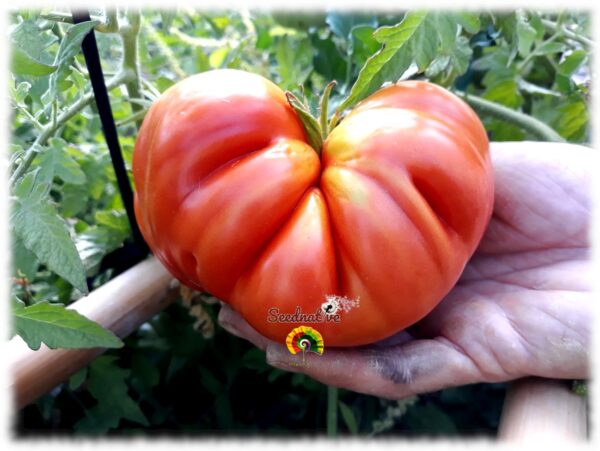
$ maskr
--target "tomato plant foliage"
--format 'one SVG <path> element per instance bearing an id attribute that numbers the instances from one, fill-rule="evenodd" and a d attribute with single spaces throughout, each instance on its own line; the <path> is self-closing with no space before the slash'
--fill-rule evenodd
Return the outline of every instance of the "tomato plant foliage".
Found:
<path id="1" fill-rule="evenodd" d="M 74 430 L 79 434 L 125 433 L 173 430 L 198 433 L 213 431 L 254 433 L 259 432 L 324 431 L 327 388 L 303 375 L 286 373 L 266 366 L 264 353 L 221 330 L 214 322 L 219 307 L 203 294 L 195 311 L 179 300 L 123 341 L 66 306 L 131 266 L 131 232 L 103 136 L 80 46 L 85 35 L 94 28 L 127 169 L 131 172 L 132 152 L 139 124 L 147 109 L 160 94 L 185 76 L 217 68 L 237 68 L 265 76 L 303 100 L 316 113 L 319 97 L 329 82 L 335 80 L 328 113 L 341 115 L 384 84 L 407 79 L 427 79 L 465 96 L 480 114 L 491 140 L 541 139 L 551 130 L 559 139 L 582 143 L 589 142 L 590 16 L 584 13 L 525 11 L 481 12 L 442 11 L 267 13 L 242 10 L 219 12 L 184 10 L 167 12 L 91 10 L 92 21 L 73 25 L 68 11 L 33 10 L 13 11 L 10 17 L 11 54 L 9 92 L 13 114 L 9 155 L 11 196 L 11 298 L 13 329 L 34 349 L 44 343 L 51 347 L 116 347 L 19 414 L 18 429 L 22 433 L 38 430 Z M 494 433 L 504 391 L 502 383 L 447 390 L 396 403 L 340 390 L 339 431 L 354 434 L 423 434 Z M 525 125 L 501 112 L 503 107 L 537 120 L 542 129 Z M 138 47 L 132 54 L 123 44 L 132 38 Z M 132 83 L 140 88 L 132 94 Z"/>

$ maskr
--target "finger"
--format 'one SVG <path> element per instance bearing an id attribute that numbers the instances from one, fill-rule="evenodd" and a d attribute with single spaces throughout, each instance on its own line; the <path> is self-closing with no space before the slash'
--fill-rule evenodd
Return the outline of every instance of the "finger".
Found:
<path id="1" fill-rule="evenodd" d="M 407 342 L 401 345 L 385 348 L 368 347 L 347 349 L 337 348 L 326 349 L 323 355 L 307 353 L 303 356 L 290 354 L 284 346 L 274 343 L 267 345 L 267 363 L 283 370 L 303 373 L 323 383 L 371 395 L 392 399 L 398 399 L 415 394 L 434 391 L 449 387 L 485 381 L 486 378 L 471 359 L 447 340 L 440 338 L 431 340 L 416 340 Z"/>
<path id="2" fill-rule="evenodd" d="M 413 340 L 410 334 L 405 331 L 391 337 L 384 342 L 361 348 L 327 348 L 322 356 L 309 352 L 304 355 L 290 353 L 286 346 L 269 340 L 261 335 L 230 307 L 225 304 L 219 313 L 219 323 L 227 330 L 238 337 L 246 339 L 267 352 L 267 363 L 282 370 L 303 373 L 325 384 L 341 387 L 358 392 L 391 399 L 398 399 L 415 394 L 433 391 L 448 387 L 478 382 L 486 380 L 472 360 L 444 338 L 428 340 Z"/>
<path id="3" fill-rule="evenodd" d="M 492 142 L 490 149 L 494 169 L 495 187 L 494 212 L 492 219 L 478 249 L 479 253 L 494 254 L 552 247 L 559 243 L 564 247 L 584 247 L 589 245 L 589 222 L 591 217 L 590 190 L 592 169 L 598 160 L 597 152 L 588 147 L 573 144 L 541 142 Z"/>
<path id="4" fill-rule="evenodd" d="M 383 347 L 383 348 L 400 345 L 412 340 L 415 338 L 408 330 L 403 330 L 387 338 L 374 343 L 369 346 L 376 347 Z"/>
<path id="5" fill-rule="evenodd" d="M 218 319 L 219 322 L 222 327 L 234 335 L 252 342 L 256 346 L 263 350 L 265 350 L 268 344 L 275 343 L 261 335 L 253 328 L 234 310 L 229 305 L 223 304 L 219 312 Z"/>
<path id="6" fill-rule="evenodd" d="M 257 346 L 264 350 L 265 344 L 276 343 L 261 335 L 244 320 L 242 316 L 225 303 L 221 302 L 221 309 L 219 313 L 218 320 L 222 327 L 232 334 L 250 341 Z M 375 343 L 370 346 L 377 347 L 387 347 L 402 344 L 415 338 L 409 332 L 404 330 L 397 333 L 385 339 Z"/>

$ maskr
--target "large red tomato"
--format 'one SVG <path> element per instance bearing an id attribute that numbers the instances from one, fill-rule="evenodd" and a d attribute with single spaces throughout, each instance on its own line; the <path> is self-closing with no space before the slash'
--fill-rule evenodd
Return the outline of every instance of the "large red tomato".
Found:
<path id="1" fill-rule="evenodd" d="M 281 343 L 296 326 L 309 325 L 321 333 L 326 347 L 364 345 L 387 337 L 425 317 L 454 285 L 481 238 L 493 208 L 493 181 L 486 134 L 476 114 L 461 100 L 437 85 L 418 81 L 402 82 L 382 89 L 363 101 L 329 134 L 320 155 L 308 145 L 303 126 L 278 86 L 260 76 L 237 70 L 217 70 L 190 77 L 170 88 L 154 103 L 145 118 L 136 143 L 133 164 L 136 215 L 143 234 L 157 258 L 185 285 L 209 292 L 233 306 L 258 332 Z M 326 301 L 334 315 L 315 315 Z M 314 315 L 301 318 L 297 313 Z"/>

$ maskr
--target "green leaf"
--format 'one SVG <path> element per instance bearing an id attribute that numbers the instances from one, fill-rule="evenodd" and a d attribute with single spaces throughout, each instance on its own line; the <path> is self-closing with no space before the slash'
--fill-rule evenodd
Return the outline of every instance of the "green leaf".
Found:
<path id="1" fill-rule="evenodd" d="M 57 94 L 58 84 L 62 81 L 69 75 L 70 67 L 75 57 L 80 51 L 81 44 L 86 35 L 100 22 L 96 21 L 88 21 L 72 25 L 67 31 L 61 42 L 54 64 L 59 69 L 50 77 L 49 90 L 49 95 L 53 100 Z"/>
<path id="2" fill-rule="evenodd" d="M 354 28 L 360 26 L 369 26 L 374 27 L 378 24 L 375 16 L 368 14 L 347 13 L 333 12 L 329 12 L 326 17 L 325 21 L 333 33 L 345 40 L 349 40 Z"/>
<path id="3" fill-rule="evenodd" d="M 516 14 L 516 30 L 515 30 L 518 42 L 517 49 L 518 47 L 518 54 L 522 57 L 526 57 L 530 52 L 535 39 L 537 35 L 536 29 L 530 25 L 524 12 L 518 11 Z"/>
<path id="4" fill-rule="evenodd" d="M 424 20 L 421 25 L 415 30 L 413 38 L 411 41 L 412 49 L 418 69 L 422 71 L 426 70 L 431 61 L 435 58 L 438 52 L 439 42 L 439 38 L 437 26 L 437 20 Z"/>
<path id="5" fill-rule="evenodd" d="M 450 63 L 450 55 L 442 55 L 435 58 L 427 67 L 424 75 L 428 78 L 432 78 L 436 77 L 440 74 L 445 71 Z"/>
<path id="6" fill-rule="evenodd" d="M 282 376 L 289 374 L 281 370 L 275 368 L 271 368 L 267 379 L 270 384 L 274 382 Z"/>
<path id="7" fill-rule="evenodd" d="M 73 68 L 71 72 L 71 78 L 73 81 L 80 95 L 83 95 L 87 85 L 87 78 L 78 70 L 74 68 Z"/>
<path id="8" fill-rule="evenodd" d="M 9 224 L 22 241 L 25 247 L 36 255 L 40 262 L 46 264 L 48 268 L 66 280 L 83 293 L 88 293 L 83 265 L 65 222 L 57 213 L 54 205 L 48 196 L 49 184 L 35 184 L 37 170 L 26 175 L 15 188 L 15 198 Z"/>
<path id="9" fill-rule="evenodd" d="M 121 369 L 115 362 L 116 356 L 100 356 L 89 366 L 89 380 L 88 389 L 91 395 L 97 400 L 97 404 L 85 412 L 85 417 L 75 424 L 75 429 L 82 432 L 94 434 L 104 434 L 109 430 L 118 426 L 121 419 L 125 419 L 136 422 L 146 427 L 150 424 L 138 405 L 129 395 L 126 380 L 130 374 L 130 370 Z"/>
<path id="10" fill-rule="evenodd" d="M 504 47 L 497 50 L 489 48 L 484 49 L 484 56 L 476 60 L 471 64 L 471 68 L 476 71 L 483 71 L 484 75 L 481 83 L 488 88 L 504 80 L 513 80 L 517 78 L 517 65 L 508 62 L 510 56 L 508 47 Z"/>
<path id="11" fill-rule="evenodd" d="M 379 44 L 373 36 L 375 28 L 370 26 L 357 26 L 352 29 L 353 49 L 352 56 L 355 63 L 361 67 L 371 55 L 373 55 L 379 48 Z"/>
<path id="12" fill-rule="evenodd" d="M 86 180 L 86 176 L 76 161 L 67 153 L 66 149 L 68 145 L 65 141 L 59 138 L 50 138 L 49 145 L 41 154 L 39 161 L 40 171 L 38 175 L 37 183 L 51 183 L 55 176 L 67 183 L 78 185 L 84 184 Z"/>
<path id="13" fill-rule="evenodd" d="M 160 372 L 150 359 L 143 354 L 139 353 L 135 353 L 133 356 L 131 365 L 132 375 L 132 379 L 131 383 L 133 388 L 140 394 L 146 392 L 160 383 Z"/>
<path id="14" fill-rule="evenodd" d="M 232 427 L 234 422 L 234 418 L 228 392 L 225 391 L 220 393 L 216 398 L 215 405 L 215 411 L 217 423 L 218 427 L 222 430 L 230 430 Z"/>
<path id="15" fill-rule="evenodd" d="M 63 217 L 72 217 L 82 212 L 87 207 L 89 199 L 89 192 L 86 188 L 86 185 L 76 185 L 65 183 L 60 192 L 61 198 L 59 202 L 60 211 Z"/>
<path id="16" fill-rule="evenodd" d="M 341 401 L 339 401 L 339 407 L 342 418 L 349 430 L 353 434 L 358 434 L 358 427 L 356 418 L 352 409 L 347 405 Z"/>
<path id="17" fill-rule="evenodd" d="M 271 46 L 273 42 L 273 38 L 270 33 L 268 28 L 264 27 L 257 27 L 257 31 L 256 48 L 262 50 L 268 50 Z"/>
<path id="18" fill-rule="evenodd" d="M 56 398 L 52 396 L 43 396 L 34 402 L 37 406 L 42 417 L 47 421 L 51 421 L 51 419 L 55 409 Z"/>
<path id="19" fill-rule="evenodd" d="M 338 112 L 353 105 L 375 91 L 386 81 L 396 81 L 409 66 L 412 61 L 412 56 L 410 52 L 410 41 L 420 27 L 424 23 L 427 16 L 427 12 L 413 12 L 407 14 L 400 24 L 392 27 L 380 27 L 374 34 L 374 38 L 384 46 L 370 58 L 369 58 L 361 70 L 355 83 L 352 87 L 349 97 L 338 107 Z"/>
<path id="20" fill-rule="evenodd" d="M 544 26 L 541 20 L 541 18 L 538 12 L 529 11 L 528 16 L 529 14 L 529 22 L 531 26 L 535 29 L 536 33 L 536 38 L 535 36 L 536 41 L 540 41 L 544 36 L 546 31 Z"/>
<path id="21" fill-rule="evenodd" d="M 76 237 L 76 247 L 84 266 L 86 275 L 89 277 L 94 276 L 97 272 L 104 256 L 121 246 L 128 235 L 128 229 L 118 229 L 94 226 L 88 228 L 81 234 Z"/>
<path id="22" fill-rule="evenodd" d="M 22 274 L 27 278 L 29 282 L 33 281 L 36 275 L 39 263 L 34 253 L 33 253 L 27 249 L 19 238 L 15 236 L 11 241 L 11 249 L 12 261 L 13 275 L 17 276 L 17 275 Z"/>
<path id="23" fill-rule="evenodd" d="M 58 39 L 54 34 L 41 30 L 35 20 L 25 20 L 17 25 L 12 31 L 10 35 L 11 47 L 11 69 L 14 74 L 36 76 L 36 77 L 48 75 L 56 71 L 58 68 L 50 64 L 53 57 L 45 50 Z"/>
<path id="24" fill-rule="evenodd" d="M 517 109 L 523 103 L 523 99 L 519 92 L 517 80 L 512 79 L 506 79 L 492 86 L 486 90 L 483 96 L 486 99 Z"/>
<path id="25" fill-rule="evenodd" d="M 487 117 L 484 121 L 485 129 L 489 133 L 491 141 L 521 141 L 525 139 L 526 135 L 520 127 L 512 124 L 508 124 L 504 121 Z"/>
<path id="26" fill-rule="evenodd" d="M 566 139 L 570 141 L 577 142 L 582 141 L 585 137 L 587 126 L 589 119 L 589 114 L 585 102 L 581 100 L 573 101 L 558 107 L 558 111 L 561 113 L 559 116 L 555 127 L 556 131 L 562 135 Z"/>
<path id="27" fill-rule="evenodd" d="M 335 80 L 339 83 L 343 82 L 346 75 L 347 63 L 340 53 L 332 39 L 322 39 L 316 31 L 309 33 L 312 46 L 315 51 L 313 60 L 313 64 L 315 71 L 322 75 L 326 80 Z"/>
<path id="28" fill-rule="evenodd" d="M 468 33 L 473 34 L 477 33 L 481 27 L 479 16 L 477 13 L 465 12 L 455 12 L 453 15 L 455 19 Z"/>
<path id="29" fill-rule="evenodd" d="M 287 90 L 296 88 L 299 84 L 303 84 L 309 76 L 312 69 L 313 51 L 308 39 L 299 40 L 283 34 L 278 40 L 275 55 L 278 66 L 278 73 L 280 77 L 280 81 L 279 85 L 282 89 Z"/>
<path id="30" fill-rule="evenodd" d="M 200 381 L 201 385 L 210 393 L 215 396 L 223 391 L 223 384 L 214 376 L 212 372 L 203 366 L 199 366 L 197 371 L 201 374 Z"/>
<path id="31" fill-rule="evenodd" d="M 61 92 L 63 92 L 67 90 L 71 87 L 73 86 L 73 82 L 70 80 L 64 79 L 58 82 L 58 90 Z"/>
<path id="32" fill-rule="evenodd" d="M 27 307 L 23 302 L 16 300 L 12 305 L 15 331 L 27 344 L 31 349 L 36 350 L 40 348 L 42 342 L 52 349 L 59 348 L 118 348 L 123 346 L 122 341 L 110 331 L 102 327 L 74 310 L 67 309 L 63 304 L 51 304 L 47 302 L 41 302 Z"/>
<path id="33" fill-rule="evenodd" d="M 469 45 L 469 42 L 467 38 L 463 36 L 459 36 L 456 41 L 455 45 L 448 50 L 450 64 L 453 72 L 457 75 L 464 73 L 467 71 L 472 54 L 472 50 Z"/>
<path id="34" fill-rule="evenodd" d="M 241 363 L 245 367 L 260 373 L 268 370 L 269 366 L 265 362 L 265 352 L 258 348 L 252 348 L 243 355 Z"/>
<path id="35" fill-rule="evenodd" d="M 78 371 L 69 378 L 69 389 L 73 391 L 78 389 L 85 381 L 87 377 L 88 373 L 88 367 L 84 367 Z"/>
<path id="36" fill-rule="evenodd" d="M 174 84 L 173 80 L 163 76 L 161 76 L 157 78 L 156 82 L 156 86 L 159 91 L 161 93 L 165 91 L 170 87 L 174 85 Z"/>
<path id="37" fill-rule="evenodd" d="M 26 54 L 25 52 L 17 48 L 13 48 L 11 58 L 11 70 L 13 74 L 21 75 L 42 76 L 51 74 L 57 70 L 57 66 L 48 65 L 40 62 Z"/>
<path id="38" fill-rule="evenodd" d="M 342 102 L 338 109 L 340 111 L 353 105 L 381 87 L 384 82 L 396 82 L 414 62 L 419 73 L 440 77 L 435 81 L 447 86 L 452 83 L 456 77 L 466 72 L 472 55 L 472 51 L 467 38 L 459 35 L 459 25 L 465 23 L 473 31 L 479 26 L 477 16 L 464 15 L 460 16 L 452 13 L 432 11 L 428 13 L 424 12 L 409 12 L 398 25 L 381 27 L 374 32 L 373 38 L 383 46 L 365 62 L 347 99 Z M 435 60 L 435 67 L 428 71 L 429 67 Z"/>
<path id="39" fill-rule="evenodd" d="M 225 67 L 226 56 L 227 57 L 231 50 L 229 47 L 224 46 L 217 49 L 211 53 L 208 60 L 211 68 L 213 69 L 217 69 Z"/>
<path id="40" fill-rule="evenodd" d="M 553 42 L 546 42 L 536 49 L 534 53 L 539 56 L 544 55 L 548 55 L 562 52 L 568 49 L 564 43 L 552 41 Z"/>
<path id="41" fill-rule="evenodd" d="M 423 405 L 418 405 L 412 406 L 405 415 L 403 420 L 410 428 L 413 432 L 425 433 L 433 435 L 450 434 L 456 434 L 457 430 L 455 423 L 450 416 L 433 403 L 429 402 Z"/>
<path id="42" fill-rule="evenodd" d="M 35 19 L 27 19 L 17 25 L 10 34 L 10 38 L 13 49 L 17 49 L 21 51 L 30 58 L 44 64 L 49 64 L 52 60 L 52 56 L 47 52 L 47 48 L 58 40 L 58 37 L 51 32 L 41 30 Z"/>
<path id="43" fill-rule="evenodd" d="M 559 64 L 558 68 L 558 72 L 563 75 L 569 77 L 575 72 L 587 58 L 587 52 L 583 50 L 575 50 L 570 54 Z"/>
<path id="44" fill-rule="evenodd" d="M 176 16 L 176 10 L 168 11 L 170 10 L 162 10 L 164 11 L 160 11 L 161 22 L 160 26 L 163 31 L 168 32 L 169 29 L 172 23 Z"/>
<path id="45" fill-rule="evenodd" d="M 9 87 L 10 91 L 11 97 L 16 104 L 20 106 L 25 106 L 24 102 L 28 95 L 31 87 L 31 83 L 25 82 L 21 82 L 15 87 L 13 83 L 11 82 Z"/>
<path id="46" fill-rule="evenodd" d="M 442 12 L 435 12 L 428 15 L 427 20 L 432 22 L 436 28 L 441 48 L 445 50 L 451 49 L 456 40 L 458 30 L 457 23 L 453 15 Z"/>
<path id="47" fill-rule="evenodd" d="M 166 373 L 165 379 L 167 384 L 171 382 L 172 378 L 184 367 L 187 362 L 187 359 L 181 356 L 173 355 L 170 360 Z"/>
<path id="48" fill-rule="evenodd" d="M 487 71 L 496 72 L 504 70 L 506 72 L 511 70 L 508 68 L 509 62 L 509 49 L 506 47 L 502 47 L 497 49 L 492 47 L 483 48 L 483 55 L 472 63 L 472 70 L 483 71 Z"/>
<path id="49" fill-rule="evenodd" d="M 125 235 L 129 234 L 129 222 L 125 211 L 109 210 L 97 210 L 94 216 L 97 224 L 103 226 L 113 229 L 118 232 Z"/>

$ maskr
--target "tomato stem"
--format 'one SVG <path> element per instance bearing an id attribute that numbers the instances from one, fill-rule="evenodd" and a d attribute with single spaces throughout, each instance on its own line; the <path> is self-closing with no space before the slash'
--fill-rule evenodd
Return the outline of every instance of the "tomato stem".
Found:
<path id="1" fill-rule="evenodd" d="M 321 96 L 319 106 L 320 110 L 318 119 L 311 113 L 309 104 L 304 95 L 304 87 L 299 86 L 304 98 L 304 102 L 291 92 L 287 91 L 284 93 L 289 104 L 297 114 L 305 130 L 310 145 L 314 148 L 318 155 L 320 156 L 323 144 L 329 133 L 337 124 L 339 116 L 336 112 L 331 121 L 328 121 L 328 114 L 329 98 L 332 90 L 336 83 L 332 80 L 325 88 Z"/>
<path id="2" fill-rule="evenodd" d="M 305 130 L 307 137 L 309 143 L 317 153 L 319 156 L 321 151 L 323 140 L 320 124 L 311 113 L 308 105 L 303 103 L 291 92 L 287 91 L 285 94 L 289 104 L 297 114 Z"/>
<path id="3" fill-rule="evenodd" d="M 320 121 L 321 135 L 324 142 L 329 134 L 328 113 L 328 107 L 330 94 L 332 89 L 336 83 L 335 81 L 331 81 L 325 88 L 321 98 L 320 105 Z"/>

